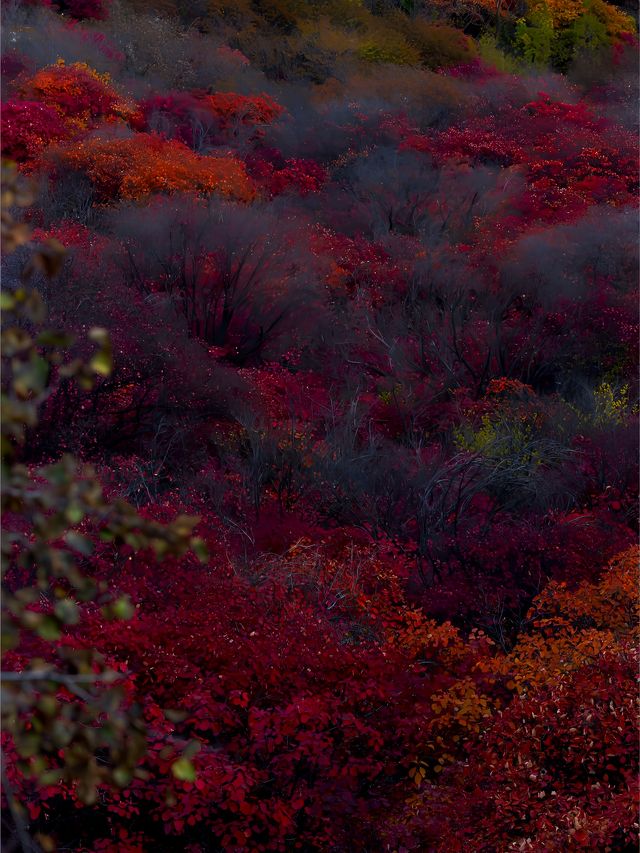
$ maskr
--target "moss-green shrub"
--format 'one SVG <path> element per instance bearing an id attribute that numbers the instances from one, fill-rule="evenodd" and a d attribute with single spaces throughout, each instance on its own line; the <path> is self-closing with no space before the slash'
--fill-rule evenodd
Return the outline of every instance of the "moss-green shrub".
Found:
<path id="1" fill-rule="evenodd" d="M 304 14 L 306 4 L 300 0 L 253 0 L 253 6 L 256 12 L 268 23 L 272 26 L 281 30 L 285 33 L 292 33 L 296 28 L 299 17 Z"/>
<path id="2" fill-rule="evenodd" d="M 387 27 L 371 27 L 363 38 L 357 51 L 359 58 L 369 62 L 378 63 L 387 63 L 399 65 L 417 65 L 421 63 L 421 56 L 417 48 L 412 45 L 400 34 Z"/>
<path id="3" fill-rule="evenodd" d="M 517 21 L 514 42 L 517 52 L 526 62 L 536 66 L 544 66 L 548 64 L 551 58 L 554 39 L 554 31 L 552 17 L 547 7 L 541 7 L 530 12 L 526 19 L 522 18 Z"/>
<path id="4" fill-rule="evenodd" d="M 407 39 L 419 52 L 422 63 L 427 67 L 433 69 L 452 66 L 469 62 L 477 56 L 478 52 L 474 42 L 458 29 L 446 25 L 432 24 L 423 19 L 407 20 L 407 24 L 403 34 Z"/>
<path id="5" fill-rule="evenodd" d="M 362 0 L 322 0 L 315 4 L 321 14 L 327 17 L 334 25 L 348 29 L 353 29 L 362 30 L 369 26 L 372 20 L 372 15 L 364 6 Z"/>
<path id="6" fill-rule="evenodd" d="M 469 103 L 464 87 L 454 78 L 434 73 L 420 65 L 414 67 L 361 63 L 346 74 L 343 81 L 343 96 L 348 100 L 356 102 L 365 98 L 378 98 L 398 110 L 405 110 L 410 103 L 412 119 L 420 126 L 429 126 L 437 123 L 441 114 L 449 117 Z"/>
<path id="7" fill-rule="evenodd" d="M 515 74 L 521 70 L 521 66 L 517 58 L 505 52 L 498 44 L 495 37 L 487 33 L 482 36 L 478 41 L 479 56 L 486 64 L 504 73 Z"/>
<path id="8" fill-rule="evenodd" d="M 556 33 L 552 46 L 551 61 L 554 67 L 562 71 L 566 70 L 577 56 L 594 53 L 611 43 L 606 24 L 596 15 L 592 11 L 588 11 L 572 22 L 569 27 Z"/>

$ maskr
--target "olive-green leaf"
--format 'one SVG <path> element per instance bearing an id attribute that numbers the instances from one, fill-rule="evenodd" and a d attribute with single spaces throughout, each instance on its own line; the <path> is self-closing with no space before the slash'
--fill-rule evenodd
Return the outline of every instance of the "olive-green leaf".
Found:
<path id="1" fill-rule="evenodd" d="M 180 780 L 192 782 L 196 780 L 196 772 L 192 762 L 183 757 L 174 762 L 171 769 L 174 777 Z"/>

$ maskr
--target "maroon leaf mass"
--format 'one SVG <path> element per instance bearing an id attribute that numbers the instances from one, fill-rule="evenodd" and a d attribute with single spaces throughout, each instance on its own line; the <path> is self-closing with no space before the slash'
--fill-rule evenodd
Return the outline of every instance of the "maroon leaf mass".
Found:
<path id="1" fill-rule="evenodd" d="M 9 444 L 27 491 L 40 488 L 43 467 L 70 455 L 94 468 L 107 502 L 125 498 L 146 523 L 196 525 L 193 554 L 141 538 L 137 527 L 114 538 L 105 517 L 65 516 L 46 543 L 71 550 L 83 574 L 96 580 L 97 597 L 79 595 L 72 576 L 23 601 L 27 616 L 2 664 L 10 680 L 31 666 L 92 652 L 113 675 L 118 697 L 93 723 L 106 737 L 95 763 L 108 762 L 129 713 L 146 733 L 146 751 L 116 785 L 101 781 L 93 803 L 71 775 L 64 731 L 85 699 L 63 679 L 33 713 L 17 710 L 24 735 L 61 720 L 45 758 L 3 731 L 3 806 L 14 841 L 81 853 L 165 851 L 421 851 L 473 853 L 600 850 L 621 853 L 637 847 L 637 333 L 637 135 L 634 122 L 635 42 L 619 9 L 591 3 L 566 25 L 553 21 L 552 68 L 530 67 L 518 52 L 515 11 L 481 4 L 438 4 L 438 16 L 466 33 L 450 63 L 430 55 L 445 34 L 428 3 L 207 3 L 70 1 L 5 4 L 10 47 L 3 57 L 2 152 L 34 186 L 34 197 L 4 259 L 3 298 L 19 299 L 21 264 L 37 250 L 32 282 L 49 311 L 48 325 L 69 332 L 68 362 L 95 366 L 94 382 L 75 382 L 66 361 L 36 359 L 19 375 L 20 337 L 10 337 L 10 378 L 23 402 L 40 395 L 37 414 Z M 8 548 L 3 583 L 10 594 L 34 586 L 37 569 Z M 28 539 L 42 519 L 9 510 L 6 531 Z M 106 329 L 110 345 L 96 358 L 89 337 Z M 117 620 L 99 597 L 111 591 L 121 612 Z M 54 350 L 46 335 L 35 344 L 41 354 Z"/>

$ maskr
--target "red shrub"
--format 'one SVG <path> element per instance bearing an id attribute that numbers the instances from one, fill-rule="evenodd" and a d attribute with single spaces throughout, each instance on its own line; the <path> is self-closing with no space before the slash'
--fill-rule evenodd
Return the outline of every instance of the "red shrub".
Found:
<path id="1" fill-rule="evenodd" d="M 252 139 L 257 139 L 260 135 L 259 127 L 273 122 L 283 114 L 284 109 L 268 96 L 245 96 L 232 93 L 207 94 L 200 91 L 188 92 L 175 92 L 164 95 L 156 95 L 139 102 L 140 117 L 135 124 L 141 130 L 161 130 L 175 136 L 190 146 L 198 148 L 204 145 L 215 145 L 230 141 L 248 130 Z"/>
<path id="2" fill-rule="evenodd" d="M 31 164 L 49 144 L 59 142 L 68 136 L 68 131 L 62 119 L 54 108 L 35 101 L 26 101 L 15 99 L 2 104 L 2 155 L 21 163 Z"/>
<path id="3" fill-rule="evenodd" d="M 26 99 L 37 101 L 56 110 L 70 130 L 84 130 L 102 120 L 129 119 L 133 114 L 132 108 L 112 87 L 109 75 L 100 75 L 84 63 L 77 63 L 67 66 L 62 59 L 55 64 L 42 69 L 22 82 L 19 88 L 20 94 Z"/>

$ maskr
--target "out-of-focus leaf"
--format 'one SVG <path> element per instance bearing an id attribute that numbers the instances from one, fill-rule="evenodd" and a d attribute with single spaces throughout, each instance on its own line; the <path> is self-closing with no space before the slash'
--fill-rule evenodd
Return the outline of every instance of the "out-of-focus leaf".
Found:
<path id="1" fill-rule="evenodd" d="M 54 613 L 62 623 L 70 625 L 77 624 L 80 618 L 77 604 L 71 598 L 64 598 L 55 604 Z"/>
<path id="2" fill-rule="evenodd" d="M 130 620 L 133 616 L 135 612 L 135 608 L 127 596 L 123 596 L 111 604 L 111 610 L 116 619 L 119 619 L 125 621 Z"/>
<path id="3" fill-rule="evenodd" d="M 93 549 L 93 544 L 89 538 L 74 531 L 71 531 L 65 535 L 65 542 L 75 550 L 86 556 L 92 555 Z"/>
<path id="4" fill-rule="evenodd" d="M 174 762 L 171 769 L 174 776 L 179 780 L 193 782 L 196 778 L 196 773 L 195 768 L 190 760 L 184 757 L 182 757 L 175 762 Z"/>
<path id="5" fill-rule="evenodd" d="M 209 552 L 204 540 L 198 537 L 194 537 L 191 541 L 191 548 L 201 563 L 206 564 L 209 558 Z"/>

